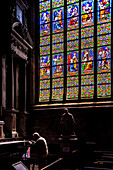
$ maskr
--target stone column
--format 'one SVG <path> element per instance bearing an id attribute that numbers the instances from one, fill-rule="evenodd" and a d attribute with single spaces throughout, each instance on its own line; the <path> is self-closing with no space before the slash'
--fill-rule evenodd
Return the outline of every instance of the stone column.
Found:
<path id="1" fill-rule="evenodd" d="M 18 111 L 19 107 L 19 64 L 17 64 L 16 67 L 16 108 Z"/>
<path id="2" fill-rule="evenodd" d="M 12 71 L 11 74 L 12 74 L 11 78 L 12 84 L 12 90 L 11 88 L 12 92 L 12 96 L 11 101 L 12 99 L 11 105 L 11 109 L 14 109 L 14 64 L 13 59 L 14 61 L 13 55 L 13 53 L 11 57 L 12 59 L 12 64 L 11 62 L 12 68 L 11 66 Z"/>
<path id="3" fill-rule="evenodd" d="M 0 138 L 4 138 L 5 136 L 3 130 L 3 125 L 5 124 L 4 121 L 0 121 Z"/>
<path id="4" fill-rule="evenodd" d="M 6 108 L 6 56 L 2 56 L 2 107 L 5 108 Z"/>

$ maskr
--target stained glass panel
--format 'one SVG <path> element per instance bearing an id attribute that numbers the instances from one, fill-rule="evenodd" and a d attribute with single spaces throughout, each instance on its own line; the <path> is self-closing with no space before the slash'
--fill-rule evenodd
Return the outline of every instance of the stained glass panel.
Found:
<path id="1" fill-rule="evenodd" d="M 75 77 L 67 77 L 67 87 L 74 86 L 78 86 L 79 84 L 79 77 L 77 76 Z"/>
<path id="2" fill-rule="evenodd" d="M 61 34 L 56 34 L 52 35 L 52 42 L 57 43 L 63 42 L 64 40 L 64 38 L 63 33 L 59 33 Z"/>
<path id="3" fill-rule="evenodd" d="M 84 99 L 90 99 L 94 97 L 94 86 L 81 86 L 81 98 Z"/>
<path id="4" fill-rule="evenodd" d="M 50 34 L 50 23 L 46 23 L 48 24 L 40 25 L 40 36 L 45 36 Z"/>
<path id="5" fill-rule="evenodd" d="M 67 4 L 73 4 L 71 3 L 79 2 L 79 0 L 67 0 Z"/>
<path id="6" fill-rule="evenodd" d="M 44 90 L 40 90 L 39 102 L 45 101 L 43 102 L 48 101 L 50 100 L 50 89 L 46 89 Z"/>
<path id="7" fill-rule="evenodd" d="M 63 63 L 64 57 L 63 53 L 59 53 L 52 56 L 52 64 L 53 66 L 58 65 L 62 65 Z"/>
<path id="8" fill-rule="evenodd" d="M 57 21 L 52 23 L 52 33 L 63 32 L 64 30 L 64 21 L 62 19 L 61 21 Z"/>
<path id="9" fill-rule="evenodd" d="M 47 1 L 40 2 L 39 5 L 39 10 L 40 12 L 48 10 L 50 10 L 50 0 L 45 0 Z"/>
<path id="10" fill-rule="evenodd" d="M 50 11 L 45 11 L 41 13 L 40 16 L 40 24 L 45 24 L 49 22 L 50 22 Z"/>
<path id="11" fill-rule="evenodd" d="M 97 94 L 98 98 L 111 97 L 111 84 L 106 84 L 102 85 L 98 85 L 97 87 L 98 89 Z"/>
<path id="12" fill-rule="evenodd" d="M 52 47 L 52 53 L 56 53 L 63 52 L 64 48 L 64 43 L 59 43 L 61 44 L 57 43 L 59 44 L 53 44 Z"/>
<path id="13" fill-rule="evenodd" d="M 87 75 L 85 76 L 81 76 L 81 85 L 94 85 L 94 75 Z"/>
<path id="14" fill-rule="evenodd" d="M 81 47 L 82 49 L 87 48 L 95 47 L 94 46 L 94 40 L 92 36 L 91 38 L 81 39 Z"/>
<path id="15" fill-rule="evenodd" d="M 50 66 L 50 56 L 48 55 L 46 56 L 40 56 L 40 67 L 46 67 Z"/>
<path id="16" fill-rule="evenodd" d="M 111 73 L 106 73 L 102 74 L 98 74 L 97 77 L 97 83 L 100 84 L 106 84 L 111 83 Z"/>
<path id="17" fill-rule="evenodd" d="M 111 4 L 112 0 L 97 0 L 97 10 L 103 10 L 104 12 L 105 14 L 108 7 L 109 9 L 111 6 Z"/>
<path id="18" fill-rule="evenodd" d="M 111 9 L 107 9 L 107 12 L 104 12 L 104 10 L 100 11 L 97 12 L 97 24 L 106 23 L 107 22 L 111 22 Z"/>
<path id="19" fill-rule="evenodd" d="M 97 46 L 99 46 L 110 45 L 111 43 L 111 34 L 105 34 L 107 35 L 102 35 L 97 37 Z"/>
<path id="20" fill-rule="evenodd" d="M 77 87 L 68 87 L 67 90 L 67 94 L 66 99 L 69 100 L 77 100 L 78 98 L 79 88 Z"/>
<path id="21" fill-rule="evenodd" d="M 92 0 L 83 0 L 85 1 L 81 1 L 81 14 L 86 14 L 86 17 L 90 18 L 91 16 L 91 12 L 95 11 L 94 10 L 94 1 Z"/>
<path id="22" fill-rule="evenodd" d="M 78 17 L 68 18 L 67 21 L 67 30 L 76 29 L 79 27 L 79 17 L 77 16 Z"/>
<path id="23" fill-rule="evenodd" d="M 78 50 L 79 46 L 79 40 L 76 40 L 72 41 L 68 41 L 67 44 L 67 51 L 76 50 Z"/>
<path id="24" fill-rule="evenodd" d="M 64 5 L 64 0 L 52 0 L 52 8 L 54 8 L 59 7 Z"/>
<path id="25" fill-rule="evenodd" d="M 58 65 L 53 67 L 52 68 L 52 78 L 60 78 L 64 76 L 63 72 L 64 74 L 63 65 Z"/>
<path id="26" fill-rule="evenodd" d="M 40 37 L 40 46 L 49 45 L 50 43 L 50 36 L 43 36 L 45 37 Z"/>
<path id="27" fill-rule="evenodd" d="M 72 4 L 68 6 L 67 7 L 67 18 L 71 17 L 75 17 L 75 16 L 79 15 L 79 3 L 74 3 L 76 4 Z"/>
<path id="28" fill-rule="evenodd" d="M 50 77 L 50 68 L 49 67 L 45 67 L 45 68 L 40 69 L 40 79 L 49 79 Z"/>
<path id="29" fill-rule="evenodd" d="M 111 47 L 109 46 L 105 46 L 97 48 L 97 59 L 99 60 L 111 58 Z"/>
<path id="30" fill-rule="evenodd" d="M 40 47 L 40 55 L 45 55 L 50 54 L 50 45 L 46 45 L 48 46 L 44 46 Z"/>
<path id="31" fill-rule="evenodd" d="M 107 72 L 111 72 L 111 60 L 109 59 L 101 59 L 103 60 L 99 60 L 97 63 L 98 73 L 102 73 L 103 71 L 103 73 Z"/>
<path id="32" fill-rule="evenodd" d="M 60 79 L 53 79 L 52 82 L 52 88 L 58 88 L 63 87 L 63 78 L 58 78 Z"/>
<path id="33" fill-rule="evenodd" d="M 81 31 L 81 38 L 85 38 L 92 37 L 94 34 L 94 26 L 90 27 L 82 28 Z"/>
<path id="34" fill-rule="evenodd" d="M 58 101 L 62 101 L 63 99 L 63 88 L 59 88 L 61 89 L 52 89 L 52 100 L 53 100 L 56 101 L 54 100 Z"/>
<path id="35" fill-rule="evenodd" d="M 62 7 L 58 8 L 57 8 L 53 10 L 52 11 L 52 15 L 53 13 L 52 17 L 52 21 L 56 21 L 56 22 L 60 20 L 63 20 L 64 18 L 64 8 Z"/>
<path id="36" fill-rule="evenodd" d="M 99 35 L 111 33 L 111 23 L 103 23 L 105 24 L 97 25 L 97 34 Z"/>
<path id="37" fill-rule="evenodd" d="M 71 65 L 67 65 L 67 76 L 73 76 L 78 75 L 79 65 L 77 64 L 69 64 Z"/>
<path id="38" fill-rule="evenodd" d="M 68 52 L 67 55 L 67 64 L 72 64 L 72 63 L 76 64 L 79 60 L 79 52 L 77 51 L 71 51 L 73 52 Z"/>
<path id="39" fill-rule="evenodd" d="M 50 80 L 40 80 L 40 89 L 49 89 L 50 87 Z"/>
<path id="40" fill-rule="evenodd" d="M 79 30 L 73 30 L 71 31 L 67 31 L 67 41 L 71 41 L 77 39 L 79 39 Z"/>

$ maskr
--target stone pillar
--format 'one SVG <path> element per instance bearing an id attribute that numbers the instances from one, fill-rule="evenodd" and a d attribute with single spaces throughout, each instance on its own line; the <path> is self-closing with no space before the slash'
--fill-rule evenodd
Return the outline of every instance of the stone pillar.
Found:
<path id="1" fill-rule="evenodd" d="M 6 108 L 6 56 L 2 56 L 2 107 L 5 108 Z"/>
<path id="2" fill-rule="evenodd" d="M 27 63 L 28 62 L 24 61 L 21 63 L 20 74 L 20 82 L 21 80 L 20 85 L 20 89 L 23 88 L 21 92 L 20 90 L 20 106 L 19 121 L 18 128 L 20 136 L 25 137 L 27 135 L 26 132 L 26 122 L 27 114 L 28 114 L 26 110 L 26 106 L 27 90 Z"/>
<path id="3" fill-rule="evenodd" d="M 0 121 L 0 138 L 4 138 L 5 136 L 3 130 L 3 125 L 5 124 L 4 121 Z"/>
<path id="4" fill-rule="evenodd" d="M 4 113 L 3 117 L 5 122 L 5 126 L 6 132 L 5 131 L 6 137 L 17 137 L 18 135 L 18 133 L 16 131 L 16 115 L 18 111 L 17 112 L 14 108 L 14 59 L 15 55 L 16 55 L 14 51 L 12 51 L 11 56 L 8 56 L 7 59 L 8 61 L 7 62 L 8 66 L 7 71 L 7 92 L 6 90 L 7 96 L 7 107 L 4 111 Z"/>
<path id="5" fill-rule="evenodd" d="M 19 107 L 19 64 L 17 64 L 16 67 L 16 108 L 18 111 Z"/>

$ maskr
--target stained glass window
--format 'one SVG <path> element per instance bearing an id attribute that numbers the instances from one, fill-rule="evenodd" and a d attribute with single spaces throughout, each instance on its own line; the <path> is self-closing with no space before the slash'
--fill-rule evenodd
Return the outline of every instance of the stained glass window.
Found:
<path id="1" fill-rule="evenodd" d="M 97 36 L 98 34 L 97 41 L 97 96 L 98 98 L 111 97 L 111 22 L 111 5 L 112 5 L 110 0 L 97 0 Z"/>
<path id="2" fill-rule="evenodd" d="M 39 102 L 48 102 L 52 103 L 57 102 L 75 102 L 87 100 L 98 100 L 102 98 L 110 98 L 112 89 L 111 83 L 112 63 L 112 49 L 111 45 L 112 35 L 111 29 L 112 25 L 111 23 L 112 17 L 112 0 L 72 0 L 39 0 L 39 18 L 40 38 L 39 36 L 40 43 L 39 50 L 40 48 L 39 59 L 39 74 L 40 78 L 39 87 Z"/>
<path id="3" fill-rule="evenodd" d="M 39 86 L 40 90 L 39 95 L 39 101 L 42 102 L 46 102 L 50 101 L 50 0 L 45 0 L 47 1 L 43 1 L 39 3 L 40 11 L 40 82 Z"/>
<path id="4" fill-rule="evenodd" d="M 81 39 L 82 37 L 81 42 L 81 98 L 84 99 L 90 99 L 94 98 L 94 25 L 94 1 L 92 0 L 83 0 L 85 1 L 81 1 Z"/>

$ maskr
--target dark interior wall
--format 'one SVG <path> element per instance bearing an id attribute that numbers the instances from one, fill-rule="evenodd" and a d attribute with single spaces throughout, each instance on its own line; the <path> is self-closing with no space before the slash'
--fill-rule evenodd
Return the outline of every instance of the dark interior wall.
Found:
<path id="1" fill-rule="evenodd" d="M 113 108 L 111 107 L 95 107 L 91 108 L 69 108 L 70 113 L 72 113 L 75 119 L 76 125 L 76 135 L 78 136 L 79 140 L 93 142 L 95 142 L 101 145 L 102 144 L 104 145 L 109 144 L 109 146 L 112 145 L 113 139 Z M 31 136 L 34 131 L 38 131 L 41 135 L 45 137 L 49 143 L 57 143 L 60 135 L 60 120 L 61 116 L 63 113 L 63 109 L 57 109 L 53 108 L 55 109 L 36 110 L 32 110 L 28 120 L 27 128 L 29 129 L 29 136 Z"/>

